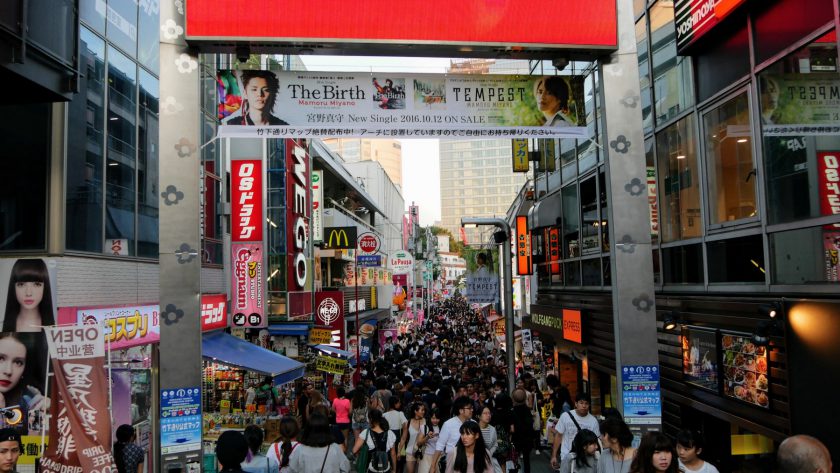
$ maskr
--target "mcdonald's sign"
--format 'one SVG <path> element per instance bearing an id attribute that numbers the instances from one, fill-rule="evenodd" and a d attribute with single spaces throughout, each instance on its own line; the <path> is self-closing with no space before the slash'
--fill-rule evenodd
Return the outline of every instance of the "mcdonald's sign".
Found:
<path id="1" fill-rule="evenodd" d="M 354 225 L 349 227 L 324 227 L 324 249 L 355 249 L 357 242 L 357 229 Z"/>

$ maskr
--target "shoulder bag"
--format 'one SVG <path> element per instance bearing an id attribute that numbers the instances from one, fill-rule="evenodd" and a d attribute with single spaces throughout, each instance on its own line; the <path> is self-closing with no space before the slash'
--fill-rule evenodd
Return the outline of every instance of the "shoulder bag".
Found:
<path id="1" fill-rule="evenodd" d="M 322 462 L 322 467 L 321 465 L 320 473 L 323 473 L 326 461 L 328 457 L 331 445 L 332 444 L 329 444 L 327 449 L 324 459 Z"/>
<path id="2" fill-rule="evenodd" d="M 359 452 L 356 457 L 356 473 L 365 473 L 368 471 L 369 455 L 369 448 L 367 442 L 371 432 L 367 429 L 365 440 Z"/>

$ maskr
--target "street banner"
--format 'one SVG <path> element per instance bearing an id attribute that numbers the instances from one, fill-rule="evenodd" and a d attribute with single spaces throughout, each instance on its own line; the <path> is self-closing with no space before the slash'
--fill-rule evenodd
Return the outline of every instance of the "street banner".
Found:
<path id="1" fill-rule="evenodd" d="M 530 165 L 528 149 L 528 139 L 512 139 L 512 164 L 513 172 L 528 172 L 530 169 Z"/>
<path id="2" fill-rule="evenodd" d="M 237 328 L 260 327 L 267 327 L 267 319 L 265 315 L 264 282 L 266 278 L 263 269 L 263 243 L 231 243 L 232 263 L 232 281 L 231 285 L 232 325 Z"/>
<path id="3" fill-rule="evenodd" d="M 262 160 L 231 160 L 231 240 L 237 242 L 261 242 L 263 238 L 263 216 L 262 164 Z"/>
<path id="4" fill-rule="evenodd" d="M 493 273 L 485 274 L 476 272 L 467 273 L 466 284 L 466 298 L 469 303 L 494 303 L 499 301 L 499 279 L 498 275 Z"/>
<path id="5" fill-rule="evenodd" d="M 50 408 L 50 430 L 53 439 L 40 462 L 40 471 L 47 473 L 84 472 L 107 472 L 116 471 L 111 450 L 112 444 L 108 399 L 109 381 L 105 372 L 105 353 L 103 328 L 96 324 L 77 326 L 44 327 L 53 369 L 55 390 Z"/>
<path id="6" fill-rule="evenodd" d="M 386 74 L 339 72 L 220 70 L 217 77 L 220 86 L 218 114 L 220 137 L 316 138 L 336 136 L 372 138 L 573 138 L 586 139 L 583 82 L 579 76 Z"/>
<path id="7" fill-rule="evenodd" d="M 348 364 L 348 360 L 340 359 L 335 357 L 319 355 L 316 359 L 316 370 L 338 375 L 343 375 Z"/>
<path id="8" fill-rule="evenodd" d="M 323 175 L 323 171 L 319 170 L 312 170 L 311 175 L 312 207 L 312 216 L 311 220 L 312 232 L 312 238 L 314 243 L 319 243 L 323 241 L 323 189 L 322 185 Z"/>

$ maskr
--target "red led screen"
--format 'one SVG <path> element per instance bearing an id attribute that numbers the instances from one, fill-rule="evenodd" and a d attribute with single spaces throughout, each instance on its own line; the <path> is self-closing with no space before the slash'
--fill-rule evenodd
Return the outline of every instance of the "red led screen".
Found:
<path id="1" fill-rule="evenodd" d="M 487 44 L 559 46 L 582 46 L 612 48 L 616 46 L 616 0 L 460 0 L 456 1 L 428 0 L 406 0 L 395 2 L 364 0 L 186 0 L 187 37 L 194 40 L 207 39 L 256 39 L 284 41 L 312 41 L 317 40 L 362 43 L 376 43 Z"/>

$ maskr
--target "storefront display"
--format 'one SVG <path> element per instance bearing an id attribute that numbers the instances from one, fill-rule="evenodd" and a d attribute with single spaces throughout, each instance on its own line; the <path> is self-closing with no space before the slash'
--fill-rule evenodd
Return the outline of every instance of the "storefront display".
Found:
<path id="1" fill-rule="evenodd" d="M 724 395 L 736 399 L 765 408 L 769 408 L 767 349 L 763 346 L 758 346 L 751 342 L 748 335 L 736 333 L 726 333 L 722 336 L 724 375 Z"/>

